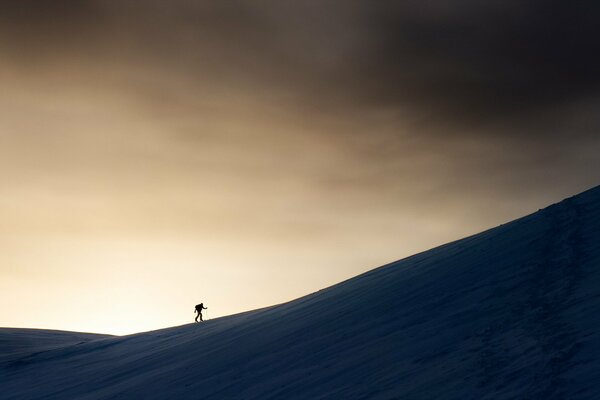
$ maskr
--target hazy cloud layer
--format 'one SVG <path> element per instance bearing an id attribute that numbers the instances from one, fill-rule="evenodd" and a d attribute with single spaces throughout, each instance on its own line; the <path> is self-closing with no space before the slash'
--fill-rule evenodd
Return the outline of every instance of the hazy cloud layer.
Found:
<path id="1" fill-rule="evenodd" d="M 229 278 L 245 271 L 245 294 L 255 299 L 245 307 L 271 304 L 333 282 L 373 266 L 513 218 L 600 182 L 600 123 L 600 6 L 591 1 L 253 1 L 23 1 L 0 2 L 0 247 L 0 273 L 27 286 L 30 278 L 70 272 L 86 264 L 93 278 L 110 286 L 118 274 L 102 277 L 97 271 L 114 268 L 114 259 L 141 273 L 149 262 L 160 272 L 162 260 L 178 259 L 169 269 L 190 280 L 210 272 L 212 285 L 203 289 L 217 297 Z M 241 309 L 237 299 L 219 298 L 227 312 Z M 121 249 L 117 255 L 99 261 L 92 256 L 113 247 Z M 63 255 L 74 239 L 78 243 L 72 256 Z M 241 247 L 249 260 L 233 253 Z M 179 291 L 194 293 L 192 283 Z"/>

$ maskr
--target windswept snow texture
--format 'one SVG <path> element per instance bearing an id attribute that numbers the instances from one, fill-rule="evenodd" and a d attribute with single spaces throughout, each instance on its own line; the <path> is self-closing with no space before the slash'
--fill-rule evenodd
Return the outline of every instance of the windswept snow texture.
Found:
<path id="1" fill-rule="evenodd" d="M 83 340 L 54 348 L 13 351 L 5 347 L 13 332 L 1 330 L 0 399 L 344 399 L 600 399 L 600 186 L 521 219 L 471 237 L 401 260 L 289 303 L 206 322 L 128 336 Z"/>

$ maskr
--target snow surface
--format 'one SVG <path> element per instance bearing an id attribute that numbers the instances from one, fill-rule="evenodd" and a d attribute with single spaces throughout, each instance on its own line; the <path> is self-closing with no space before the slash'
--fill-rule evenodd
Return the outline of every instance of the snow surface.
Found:
<path id="1" fill-rule="evenodd" d="M 0 330 L 0 399 L 386 399 L 600 399 L 600 186 L 516 221 L 370 271 L 321 291 L 281 305 L 179 327 L 119 337 L 91 337 L 87 335 L 25 330 Z"/>

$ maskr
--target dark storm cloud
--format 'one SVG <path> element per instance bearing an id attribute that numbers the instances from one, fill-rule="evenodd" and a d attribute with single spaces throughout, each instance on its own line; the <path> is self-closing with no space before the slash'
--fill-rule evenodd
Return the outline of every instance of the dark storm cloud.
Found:
<path id="1" fill-rule="evenodd" d="M 38 1 L 2 2 L 2 20 L 14 28 L 19 40 L 47 34 L 57 47 L 81 37 L 94 30 L 94 41 L 122 39 L 109 44 L 166 66 L 187 68 L 189 73 L 214 74 L 238 83 L 254 80 L 263 85 L 290 92 L 300 100 L 310 103 L 331 102 L 373 107 L 401 107 L 417 114 L 439 115 L 438 119 L 446 123 L 465 120 L 520 118 L 555 112 L 557 108 L 597 93 L 600 82 L 600 23 L 600 4 L 589 1 L 460 1 L 296 2 L 286 1 L 238 2 L 118 2 Z"/>
<path id="2" fill-rule="evenodd" d="M 521 127 L 512 133 L 535 135 L 558 123 L 575 103 L 594 101 L 599 94 L 600 70 L 600 5 L 594 2 L 537 1 L 461 1 L 351 2 L 348 6 L 341 2 L 326 2 L 314 7 L 281 6 L 276 18 L 280 21 L 302 18 L 302 23 L 280 25 L 277 37 L 310 39 L 308 49 L 303 49 L 291 40 L 280 43 L 283 48 L 300 49 L 302 59 L 311 61 L 305 68 L 292 72 L 313 78 L 306 87 L 313 98 L 322 99 L 325 92 L 339 101 L 369 108 L 397 108 L 418 118 L 424 117 L 448 128 L 456 124 L 458 129 L 475 123 L 481 134 L 495 134 L 490 125 L 510 128 Z"/>
<path id="3" fill-rule="evenodd" d="M 593 2 L 539 1 L 522 2 L 508 1 L 483 2 L 469 1 L 451 2 L 430 1 L 426 2 L 404 2 L 398 7 L 391 6 L 373 10 L 371 22 L 376 32 L 373 57 L 366 57 L 368 69 L 378 76 L 389 78 L 371 82 L 375 100 L 404 103 L 408 100 L 419 108 L 430 108 L 434 111 L 441 111 L 448 120 L 467 118 L 486 118 L 539 117 L 539 113 L 554 113 L 557 107 L 597 94 L 600 78 L 597 72 L 600 65 L 600 26 L 597 22 L 600 11 L 600 6 Z"/>
<path id="4" fill-rule="evenodd" d="M 0 30 L 3 34 L 3 43 L 13 44 L 15 48 L 19 47 L 23 50 L 43 51 L 45 46 L 53 47 L 68 42 L 79 39 L 85 34 L 101 27 L 102 17 L 101 10 L 92 3 L 83 1 L 69 0 L 50 1 L 32 0 L 26 0 L 17 2 L 7 1 L 0 2 Z"/>
<path id="5" fill-rule="evenodd" d="M 110 71 L 134 70 L 141 73 L 108 84 L 135 95 L 149 112 L 195 112 L 196 105 L 185 98 L 189 91 L 209 99 L 223 92 L 239 93 L 262 102 L 265 97 L 298 113 L 300 121 L 327 118 L 343 120 L 349 125 L 364 126 L 368 116 L 382 112 L 389 116 L 384 130 L 376 127 L 368 134 L 380 137 L 369 153 L 405 145 L 406 128 L 426 145 L 428 140 L 451 140 L 508 141 L 514 150 L 527 152 L 540 159 L 564 145 L 572 147 L 595 145 L 600 122 L 596 112 L 600 94 L 600 4 L 592 2 L 492 0 L 422 1 L 230 1 L 208 2 L 178 1 L 31 1 L 2 3 L 3 47 L 24 58 L 24 64 L 42 68 L 46 64 L 77 64 L 75 71 L 84 71 L 88 65 Z M 347 130 L 332 130 L 329 136 L 344 135 Z M 547 141 L 529 146 L 541 136 Z M 180 82 L 174 89 L 172 80 Z"/>

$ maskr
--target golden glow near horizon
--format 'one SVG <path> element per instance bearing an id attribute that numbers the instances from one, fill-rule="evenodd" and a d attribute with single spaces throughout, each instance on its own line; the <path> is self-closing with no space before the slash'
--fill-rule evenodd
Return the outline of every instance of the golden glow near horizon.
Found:
<path id="1" fill-rule="evenodd" d="M 241 104 L 234 108 L 235 100 L 217 99 L 210 113 L 172 116 L 139 112 L 135 101 L 122 94 L 118 87 L 71 88 L 67 83 L 39 90 L 38 85 L 52 77 L 30 82 L 13 76 L 9 82 L 22 84 L 12 88 L 15 98 L 5 99 L 1 107 L 0 158 L 2 185 L 0 204 L 2 250 L 0 256 L 2 310 L 0 320 L 3 326 L 37 327 L 123 334 L 191 322 L 195 302 L 205 301 L 210 318 L 290 300 L 395 259 L 475 230 L 478 224 L 453 227 L 451 219 L 438 219 L 446 210 L 431 215 L 427 204 L 421 201 L 422 210 L 414 212 L 419 193 L 410 193 L 420 182 L 410 182 L 411 191 L 394 194 L 398 187 L 388 187 L 368 163 L 352 154 L 354 143 L 321 141 L 321 130 L 336 129 L 330 125 L 306 127 L 280 109 L 261 109 L 261 104 Z"/>
<path id="2" fill-rule="evenodd" d="M 394 88 L 385 60 L 376 60 L 366 36 L 375 33 L 361 22 L 362 10 L 344 6 L 338 17 L 358 26 L 354 31 L 318 20 L 306 31 L 304 18 L 314 18 L 312 7 L 275 3 L 272 10 L 173 1 L 168 3 L 84 2 L 79 5 L 54 1 L 19 10 L 19 3 L 3 5 L 0 24 L 0 326 L 46 328 L 122 334 L 193 322 L 193 305 L 204 301 L 208 319 L 291 300 L 384 264 L 519 216 L 596 183 L 590 161 L 596 158 L 595 146 L 581 146 L 575 158 L 552 160 L 551 165 L 565 171 L 585 171 L 558 188 L 544 152 L 533 158 L 526 144 L 515 145 L 497 132 L 509 125 L 494 126 L 481 141 L 463 121 L 450 123 L 420 104 L 413 109 L 413 98 L 397 100 L 387 90 L 416 95 L 412 78 Z M 385 82 L 372 81 L 381 74 Z M 440 103 L 436 93 L 430 103 Z"/>
<path id="3" fill-rule="evenodd" d="M 0 321 L 3 326 L 35 327 L 123 334 L 192 322 L 194 304 L 203 300 L 208 307 L 208 319 L 293 299 L 382 264 L 485 227 L 492 220 L 458 214 L 464 206 L 447 201 L 442 208 L 435 199 L 421 197 L 427 189 L 421 168 L 435 168 L 436 159 L 425 160 L 406 154 L 396 169 L 406 188 L 392 185 L 357 154 L 362 143 L 321 141 L 320 134 L 336 125 L 302 127 L 302 123 L 278 109 L 262 110 L 259 104 L 242 104 L 234 108 L 235 101 L 220 100 L 209 113 L 173 116 L 138 112 L 135 100 L 124 98 L 118 87 L 68 90 L 69 86 L 46 89 L 53 94 L 45 96 L 33 81 L 32 87 L 11 88 L 16 97 L 2 103 L 0 162 L 3 185 L 0 200 L 1 232 L 1 302 Z M 337 129 L 349 129 L 343 121 Z M 363 129 L 385 129 L 371 125 Z"/>

